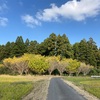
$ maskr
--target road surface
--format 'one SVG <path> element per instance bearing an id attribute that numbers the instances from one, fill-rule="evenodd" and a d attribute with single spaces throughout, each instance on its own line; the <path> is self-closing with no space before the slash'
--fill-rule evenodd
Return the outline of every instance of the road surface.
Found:
<path id="1" fill-rule="evenodd" d="M 85 100 L 87 99 L 83 98 L 83 96 L 79 95 L 76 91 L 65 83 L 59 78 L 52 78 L 50 82 L 49 88 L 48 91 L 47 100 Z"/>

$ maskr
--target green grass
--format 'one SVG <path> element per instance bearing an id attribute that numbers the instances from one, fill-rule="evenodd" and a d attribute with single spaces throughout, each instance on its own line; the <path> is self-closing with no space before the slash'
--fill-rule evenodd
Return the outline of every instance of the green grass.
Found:
<path id="1" fill-rule="evenodd" d="M 65 79 L 72 82 L 76 85 L 79 86 L 85 90 L 92 94 L 100 99 L 100 79 L 95 79 L 88 77 L 64 77 L 64 79 Z"/>
<path id="2" fill-rule="evenodd" d="M 0 77 L 0 100 L 21 100 L 21 96 L 22 97 L 31 91 L 33 87 L 33 83 L 32 80 L 22 77 L 18 76 L 19 77 L 15 76 L 13 77 L 11 76 L 4 76 Z"/>

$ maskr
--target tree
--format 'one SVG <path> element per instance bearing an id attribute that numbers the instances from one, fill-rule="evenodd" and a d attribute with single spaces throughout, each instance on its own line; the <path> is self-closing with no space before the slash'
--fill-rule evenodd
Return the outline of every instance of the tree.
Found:
<path id="1" fill-rule="evenodd" d="M 67 67 L 66 66 L 66 70 L 69 74 L 70 77 L 73 73 L 77 73 L 77 71 L 80 66 L 80 62 L 79 62 L 76 60 L 74 60 L 70 59 L 70 60 Z"/>
<path id="2" fill-rule="evenodd" d="M 22 36 L 18 36 L 15 43 L 13 43 L 12 47 L 13 45 L 12 51 L 12 55 L 17 57 L 22 56 L 25 52 L 25 46 Z"/>
<path id="3" fill-rule="evenodd" d="M 52 56 L 57 55 L 56 52 L 57 54 L 56 50 L 57 42 L 57 38 L 56 34 L 52 33 L 49 37 L 48 42 L 48 47 L 49 55 Z"/>
<path id="4" fill-rule="evenodd" d="M 84 39 L 80 41 L 79 46 L 79 59 L 77 60 L 84 62 L 88 63 L 87 62 L 87 52 L 90 52 L 86 50 L 88 50 L 87 47 L 88 49 L 87 43 L 88 42 Z"/>
<path id="5" fill-rule="evenodd" d="M 25 44 L 25 52 L 28 52 L 28 48 L 30 44 L 30 43 L 29 39 L 26 39 Z"/>
<path id="6" fill-rule="evenodd" d="M 88 74 L 91 70 L 92 68 L 93 70 L 93 66 L 87 65 L 85 63 L 81 63 L 80 67 L 78 69 L 78 75 L 81 71 L 82 72 L 84 76 Z"/>
<path id="7" fill-rule="evenodd" d="M 66 67 L 68 66 L 68 62 L 66 60 L 63 60 L 59 61 L 58 69 L 60 73 L 61 76 L 65 70 L 66 72 Z"/>
<path id="8" fill-rule="evenodd" d="M 30 57 L 29 64 L 29 68 L 34 71 L 34 72 L 38 74 L 42 74 L 46 72 L 48 68 L 48 64 L 45 60 L 45 57 L 40 55 L 34 55 Z"/>
<path id="9" fill-rule="evenodd" d="M 97 66 L 97 62 L 98 56 L 97 57 L 98 53 L 98 49 L 96 45 L 96 44 L 92 38 L 88 38 L 90 39 L 87 41 L 84 39 L 79 42 L 81 43 L 76 43 L 73 45 L 74 57 L 76 59 L 82 62 L 86 62 L 84 63 L 88 64 L 92 65 L 96 67 Z"/>
<path id="10" fill-rule="evenodd" d="M 36 41 L 31 41 L 29 44 L 28 49 L 27 47 L 27 52 L 30 53 L 34 54 L 38 54 L 38 49 L 39 43 Z"/>
<path id="11" fill-rule="evenodd" d="M 64 33 L 62 36 L 58 35 L 57 40 L 57 55 L 61 55 L 59 56 L 69 58 L 73 57 L 73 54 L 71 45 L 66 35 Z"/>
<path id="12" fill-rule="evenodd" d="M 20 74 L 21 76 L 23 73 L 27 74 L 29 70 L 28 65 L 29 60 L 27 56 L 25 55 L 21 56 L 23 57 L 16 58 L 18 57 L 8 58 L 4 59 L 3 62 L 4 66 L 8 68 L 14 73 L 16 73 L 16 72 Z"/>
<path id="13" fill-rule="evenodd" d="M 97 51 L 95 55 L 97 64 L 97 69 L 100 69 L 100 50 L 98 50 L 98 53 Z"/>
<path id="14" fill-rule="evenodd" d="M 9 42 L 7 42 L 5 46 L 5 58 L 11 57 L 11 51 L 12 47 L 11 49 L 11 43 Z"/>
<path id="15" fill-rule="evenodd" d="M 79 60 L 79 52 L 80 54 L 79 49 L 79 43 L 75 43 L 73 46 L 74 58 L 75 59 Z"/>
<path id="16" fill-rule="evenodd" d="M 96 57 L 97 55 L 98 50 L 96 44 L 92 38 L 89 38 L 89 41 L 87 41 L 88 48 L 87 57 L 88 57 L 87 60 L 88 64 L 92 65 L 96 67 L 97 65 Z"/>
<path id="17" fill-rule="evenodd" d="M 56 55 L 56 41 L 57 37 L 56 34 L 52 33 L 49 37 L 50 38 L 45 39 L 44 42 L 42 42 L 39 46 L 39 53 L 42 55 L 48 56 L 48 55 L 52 56 Z"/>
<path id="18" fill-rule="evenodd" d="M 30 43 L 29 39 L 26 39 L 25 44 L 26 48 L 27 47 L 31 44 Z"/>
<path id="19" fill-rule="evenodd" d="M 40 54 L 47 56 L 49 55 L 50 56 L 56 56 L 60 55 L 61 57 L 62 60 L 62 57 L 70 58 L 73 57 L 73 54 L 71 45 L 68 39 L 64 33 L 61 37 L 60 35 L 56 36 L 53 32 L 49 37 L 50 38 L 45 39 L 44 42 L 41 43 L 39 47 Z"/>
<path id="20" fill-rule="evenodd" d="M 4 59 L 5 57 L 5 46 L 4 45 L 0 45 L 0 61 Z"/>
<path id="21" fill-rule="evenodd" d="M 54 70 L 58 70 L 59 74 L 62 75 L 65 70 L 66 72 L 66 68 L 68 65 L 68 60 L 64 59 L 60 60 L 60 56 L 51 56 L 53 57 L 48 57 L 46 58 L 48 63 L 49 63 L 49 66 L 48 71 L 50 75 L 51 75 L 51 74 Z"/>
<path id="22" fill-rule="evenodd" d="M 57 70 L 59 65 L 58 61 L 59 61 L 57 57 L 53 56 L 51 57 L 47 57 L 47 61 L 49 65 L 48 71 L 51 76 L 51 74 L 56 68 Z"/>

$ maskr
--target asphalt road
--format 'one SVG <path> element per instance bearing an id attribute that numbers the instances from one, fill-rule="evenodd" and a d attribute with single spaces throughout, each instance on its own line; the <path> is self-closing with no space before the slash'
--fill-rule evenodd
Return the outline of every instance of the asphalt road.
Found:
<path id="1" fill-rule="evenodd" d="M 83 96 L 79 95 L 76 91 L 65 83 L 59 78 L 52 78 L 50 82 L 48 93 L 47 98 L 47 100 L 85 100 L 87 99 L 83 98 Z"/>

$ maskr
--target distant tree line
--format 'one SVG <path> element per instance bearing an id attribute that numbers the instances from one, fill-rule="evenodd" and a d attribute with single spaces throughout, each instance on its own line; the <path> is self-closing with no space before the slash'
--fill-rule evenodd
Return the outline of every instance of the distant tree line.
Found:
<path id="1" fill-rule="evenodd" d="M 60 60 L 62 60 L 64 58 L 70 58 L 75 59 L 84 63 L 87 64 L 94 66 L 93 74 L 94 73 L 100 73 L 100 48 L 98 48 L 95 42 L 92 38 L 88 38 L 90 39 L 88 41 L 84 39 L 79 42 L 80 43 L 76 43 L 72 45 L 71 45 L 69 40 L 67 36 L 65 34 L 61 35 L 57 35 L 53 33 L 41 43 L 39 43 L 35 40 L 36 41 L 30 41 L 29 39 L 23 40 L 22 36 L 18 36 L 16 40 L 14 41 L 16 42 L 8 42 L 4 45 L 0 45 L 0 58 L 1 64 L 2 62 L 5 58 L 10 58 L 8 57 L 13 58 L 14 56 L 17 57 L 21 57 L 25 53 L 32 54 L 36 54 L 44 56 L 60 56 Z"/>
<path id="2" fill-rule="evenodd" d="M 78 76 L 81 72 L 81 74 L 86 75 L 93 69 L 93 66 L 88 65 L 90 64 L 86 65 L 85 63 L 82 63 L 76 60 L 63 58 L 64 59 L 60 60 L 60 56 L 53 56 L 47 57 L 39 55 L 29 54 L 24 54 L 23 56 L 19 57 L 7 58 L 3 60 L 3 67 L 2 65 L 1 69 L 6 69 L 6 73 L 8 69 L 10 72 L 10 74 L 21 74 L 19 75 L 26 74 L 37 74 L 41 75 L 46 74 L 55 74 L 55 75 L 57 74 L 62 75 L 66 74 L 67 76 L 67 73 L 70 77 L 72 75 L 76 75 Z"/>

